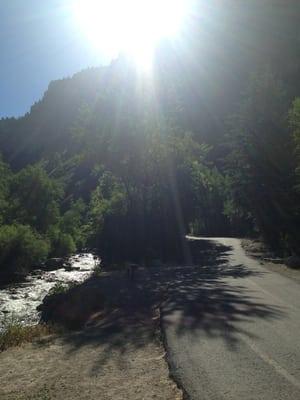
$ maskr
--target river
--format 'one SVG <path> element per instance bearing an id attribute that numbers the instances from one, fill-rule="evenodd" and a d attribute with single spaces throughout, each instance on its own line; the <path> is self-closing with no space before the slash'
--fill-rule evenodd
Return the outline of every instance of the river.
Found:
<path id="1" fill-rule="evenodd" d="M 0 290 L 0 331 L 4 326 L 7 321 L 16 320 L 24 324 L 34 324 L 38 322 L 40 318 L 39 312 L 36 309 L 39 304 L 41 304 L 43 299 L 54 285 L 58 283 L 66 284 L 72 282 L 80 283 L 87 279 L 92 273 L 97 261 L 91 253 L 84 253 L 73 256 L 69 259 L 72 269 L 68 270 L 63 268 L 51 271 L 47 271 L 37 270 L 27 276 L 26 280 L 22 283 L 12 284 L 8 285 Z"/>

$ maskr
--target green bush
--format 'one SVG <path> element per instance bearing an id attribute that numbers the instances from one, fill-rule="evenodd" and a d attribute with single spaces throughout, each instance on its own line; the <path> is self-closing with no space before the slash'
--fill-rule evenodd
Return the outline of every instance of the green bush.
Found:
<path id="1" fill-rule="evenodd" d="M 66 284 L 60 283 L 62 282 L 57 282 L 50 290 L 48 294 L 48 296 L 57 295 L 62 293 L 66 293 L 69 290 L 73 288 L 78 285 L 78 282 L 74 281 L 71 281 Z"/>
<path id="2" fill-rule="evenodd" d="M 0 264 L 2 271 L 8 271 L 29 270 L 32 266 L 37 265 L 46 259 L 49 252 L 49 245 L 48 241 L 42 238 L 42 236 L 37 233 L 28 226 L 16 224 L 14 225 L 4 225 L 0 227 Z"/>
<path id="3" fill-rule="evenodd" d="M 64 293 L 68 290 L 68 286 L 60 282 L 57 282 L 50 290 L 48 294 L 49 295 L 58 295 L 56 294 Z"/>
<path id="4" fill-rule="evenodd" d="M 86 210 L 86 206 L 84 202 L 80 199 L 70 205 L 70 209 L 65 212 L 60 219 L 59 228 L 61 232 L 67 234 L 71 235 L 77 248 L 84 248 L 86 241 L 86 234 L 84 226 L 84 220 L 83 216 Z"/>
<path id="5" fill-rule="evenodd" d="M 76 246 L 74 241 L 71 235 L 69 234 L 63 233 L 59 231 L 59 228 L 53 228 L 50 233 L 49 231 L 49 236 L 51 243 L 51 254 L 54 256 L 61 257 L 72 254 L 76 251 Z"/>
<path id="6" fill-rule="evenodd" d="M 11 194 L 12 200 L 10 210 L 11 216 L 16 222 L 33 227 L 39 232 L 45 233 L 49 226 L 58 223 L 60 214 L 59 207 L 60 200 L 63 196 L 63 189 L 61 184 L 54 179 L 51 179 L 45 169 L 40 165 L 29 165 L 13 176 L 11 187 Z"/>

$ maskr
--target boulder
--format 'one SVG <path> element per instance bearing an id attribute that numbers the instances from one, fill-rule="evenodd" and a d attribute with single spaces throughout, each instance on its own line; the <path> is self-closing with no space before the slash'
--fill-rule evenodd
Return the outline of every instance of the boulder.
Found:
<path id="1" fill-rule="evenodd" d="M 294 255 L 289 257 L 285 260 L 285 264 L 289 267 L 295 269 L 300 269 L 300 256 L 296 255 Z"/>
<path id="2" fill-rule="evenodd" d="M 269 262 L 275 264 L 283 264 L 284 262 L 285 261 L 281 258 L 263 258 L 264 261 Z"/>
<path id="3" fill-rule="evenodd" d="M 50 322 L 62 325 L 68 328 L 74 329 L 82 327 L 96 311 L 103 309 L 104 305 L 104 298 L 98 287 L 96 286 L 84 283 L 71 289 L 64 293 L 49 295 L 45 297 L 42 304 L 36 308 L 41 312 L 41 320 L 45 322 Z"/>
<path id="4" fill-rule="evenodd" d="M 67 272 L 76 271 L 80 270 L 80 265 L 75 265 L 69 262 L 68 263 L 64 263 L 63 267 Z"/>
<path id="5" fill-rule="evenodd" d="M 42 275 L 43 273 L 44 272 L 40 269 L 36 269 L 32 271 L 31 274 L 32 276 L 36 276 L 38 277 Z"/>
<path id="6" fill-rule="evenodd" d="M 64 267 L 67 267 L 72 266 L 72 262 L 68 259 L 69 260 L 65 260 L 63 264 Z"/>
<path id="7" fill-rule="evenodd" d="M 56 269 L 63 268 L 64 263 L 64 259 L 62 258 L 51 258 L 47 260 L 46 261 L 44 264 L 44 268 L 48 270 L 52 270 Z"/>

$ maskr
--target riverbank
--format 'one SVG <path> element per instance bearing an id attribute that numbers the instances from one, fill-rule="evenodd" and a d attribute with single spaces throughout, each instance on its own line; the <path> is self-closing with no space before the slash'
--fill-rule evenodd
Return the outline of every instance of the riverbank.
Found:
<path id="1" fill-rule="evenodd" d="M 93 254 L 89 253 L 84 253 L 73 256 L 69 260 L 70 267 L 55 269 L 49 271 L 41 270 L 36 270 L 29 274 L 23 282 L 16 283 L 3 286 L 0 290 L 0 332 L 6 320 L 13 320 L 28 325 L 37 323 L 40 318 L 40 314 L 36 309 L 42 302 L 44 298 L 55 285 L 67 285 L 71 283 L 80 283 L 86 280 L 91 275 L 94 270 L 95 264 L 95 260 Z"/>
<path id="2" fill-rule="evenodd" d="M 105 307 L 101 307 L 90 316 L 83 329 L 61 335 L 52 335 L 18 348 L 11 348 L 0 354 L 0 400 L 50 400 L 92 399 L 101 398 L 101 400 L 122 399 L 138 400 L 145 399 L 178 400 L 182 398 L 182 394 L 170 378 L 167 364 L 165 360 L 165 352 L 161 342 L 159 324 L 160 320 L 159 309 L 161 299 L 161 292 L 156 290 L 148 270 L 140 269 L 134 281 L 128 280 L 126 274 L 119 271 L 104 273 L 82 284 L 87 287 L 92 283 L 99 291 L 99 298 L 106 298 Z"/>

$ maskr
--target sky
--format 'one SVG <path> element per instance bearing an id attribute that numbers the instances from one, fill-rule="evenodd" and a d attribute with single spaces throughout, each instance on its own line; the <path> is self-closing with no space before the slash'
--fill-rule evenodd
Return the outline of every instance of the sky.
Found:
<path id="1" fill-rule="evenodd" d="M 47 88 L 50 81 L 70 76 L 85 68 L 102 64 L 107 62 L 101 54 L 95 51 L 81 33 L 77 26 L 70 10 L 72 0 L 0 0 L 0 117 L 18 117 L 29 111 L 32 104 L 40 99 Z"/>

